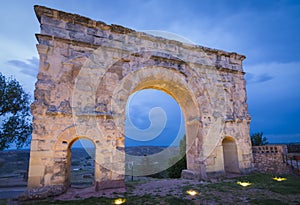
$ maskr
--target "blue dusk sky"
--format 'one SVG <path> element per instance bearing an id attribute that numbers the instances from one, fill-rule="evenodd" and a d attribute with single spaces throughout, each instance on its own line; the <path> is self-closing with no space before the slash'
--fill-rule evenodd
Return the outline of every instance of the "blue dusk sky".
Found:
<path id="1" fill-rule="evenodd" d="M 138 31 L 155 30 L 170 32 L 182 36 L 199 45 L 242 54 L 247 57 L 243 65 L 246 72 L 249 111 L 252 117 L 251 126 L 251 133 L 262 131 L 271 143 L 290 142 L 300 142 L 300 51 L 300 1 L 276 0 L 272 1 L 266 0 L 176 0 L 120 0 L 116 1 L 88 0 L 84 1 L 80 0 L 11 0 L 2 2 L 0 9 L 0 72 L 7 76 L 14 76 L 32 96 L 38 70 L 38 54 L 36 48 L 37 41 L 34 34 L 39 32 L 39 24 L 33 9 L 33 5 L 41 5 L 68 12 L 74 13 L 111 24 L 118 24 Z M 169 145 L 174 137 L 178 134 L 181 114 L 177 103 L 159 91 L 148 90 L 132 97 L 128 108 L 132 123 L 141 130 L 150 129 L 153 124 L 151 119 L 155 121 L 158 115 L 163 117 L 157 120 L 166 124 L 165 129 L 157 134 L 158 138 L 149 140 L 148 145 L 152 144 Z M 132 139 L 128 139 L 126 143 L 141 145 Z"/>

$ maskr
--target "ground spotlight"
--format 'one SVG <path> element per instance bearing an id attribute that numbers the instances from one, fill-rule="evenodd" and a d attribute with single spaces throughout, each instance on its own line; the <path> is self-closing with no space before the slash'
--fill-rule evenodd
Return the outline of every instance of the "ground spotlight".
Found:
<path id="1" fill-rule="evenodd" d="M 245 187 L 249 186 L 252 184 L 249 182 L 244 182 L 238 181 L 237 184 L 242 186 Z"/>
<path id="2" fill-rule="evenodd" d="M 284 181 L 288 179 L 286 178 L 278 177 L 274 177 L 276 178 L 273 178 L 273 180 L 278 181 Z"/>
<path id="3" fill-rule="evenodd" d="M 189 195 L 194 196 L 198 194 L 198 192 L 194 190 L 188 190 L 186 193 Z"/>
<path id="4" fill-rule="evenodd" d="M 115 199 L 114 202 L 115 205 L 119 205 L 125 203 L 126 201 L 126 199 L 122 198 L 117 198 L 119 199 Z"/>

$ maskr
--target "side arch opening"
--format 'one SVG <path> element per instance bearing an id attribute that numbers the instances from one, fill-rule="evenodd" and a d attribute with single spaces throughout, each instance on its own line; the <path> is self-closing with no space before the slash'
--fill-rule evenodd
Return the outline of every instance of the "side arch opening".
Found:
<path id="1" fill-rule="evenodd" d="M 237 147 L 235 139 L 231 137 L 225 137 L 222 142 L 223 152 L 224 166 L 224 170 L 226 174 L 235 173 L 240 173 L 238 159 Z"/>
<path id="2" fill-rule="evenodd" d="M 75 138 L 70 144 L 68 148 L 67 161 L 68 162 L 67 169 L 67 173 L 68 183 L 69 187 L 76 188 L 84 188 L 94 186 L 95 182 L 95 144 L 90 140 L 86 138 Z"/>

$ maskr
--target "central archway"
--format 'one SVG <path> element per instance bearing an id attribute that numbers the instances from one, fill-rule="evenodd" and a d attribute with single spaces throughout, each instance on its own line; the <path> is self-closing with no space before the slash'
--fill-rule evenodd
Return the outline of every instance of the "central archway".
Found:
<path id="1" fill-rule="evenodd" d="M 179 72 L 163 67 L 156 66 L 154 67 L 151 66 L 132 72 L 125 76 L 114 90 L 112 102 L 113 113 L 114 111 L 119 117 L 115 118 L 116 124 L 120 126 L 120 131 L 124 133 L 125 112 L 126 102 L 129 98 L 130 95 L 140 90 L 147 89 L 153 89 L 160 90 L 168 94 L 176 100 L 182 110 L 185 121 L 186 139 L 187 161 L 187 168 L 198 177 L 206 177 L 202 153 L 202 140 L 201 124 L 199 119 L 200 113 L 197 103 L 198 103 L 194 94 L 190 89 L 191 83 L 186 81 L 186 76 Z"/>
<path id="2" fill-rule="evenodd" d="M 169 95 L 161 90 L 151 89 L 144 89 L 132 94 L 129 99 L 126 106 L 125 141 L 126 163 L 126 175 L 131 176 L 131 180 L 133 180 L 134 176 L 149 176 L 161 178 L 165 178 L 169 176 L 166 170 L 183 158 L 185 163 L 185 129 L 184 118 L 179 104 Z M 186 165 L 181 168 L 175 175 L 180 178 L 181 169 L 186 169 Z M 157 157 L 150 157 L 155 154 Z"/>

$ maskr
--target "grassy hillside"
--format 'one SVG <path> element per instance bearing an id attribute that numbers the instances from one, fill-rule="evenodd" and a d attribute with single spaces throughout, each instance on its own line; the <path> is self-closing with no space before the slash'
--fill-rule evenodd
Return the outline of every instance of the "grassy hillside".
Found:
<path id="1" fill-rule="evenodd" d="M 0 177 L 6 176 L 6 177 L 22 175 L 22 176 L 27 172 L 29 159 L 29 150 L 10 150 L 8 151 L 4 151 L 0 152 Z"/>

